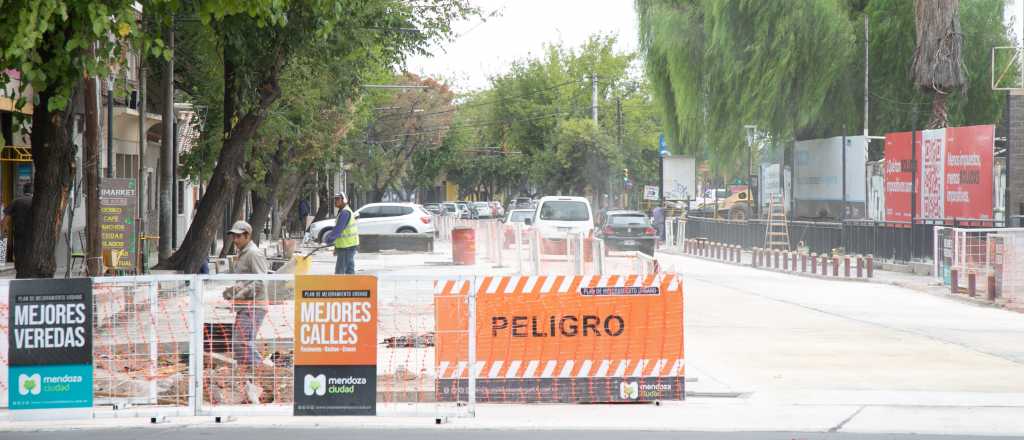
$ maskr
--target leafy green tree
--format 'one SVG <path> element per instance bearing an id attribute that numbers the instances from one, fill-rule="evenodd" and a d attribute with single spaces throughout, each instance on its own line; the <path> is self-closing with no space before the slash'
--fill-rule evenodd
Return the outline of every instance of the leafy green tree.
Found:
<path id="1" fill-rule="evenodd" d="M 30 86 L 33 92 L 31 142 L 35 172 L 32 216 L 35 226 L 30 236 L 31 249 L 19 277 L 52 277 L 56 267 L 54 252 L 75 170 L 75 147 L 71 140 L 73 127 L 71 106 L 80 95 L 82 78 L 92 76 L 106 76 L 112 67 L 120 63 L 130 47 L 141 48 L 142 52 L 155 57 L 167 56 L 167 51 L 158 35 L 140 28 L 137 22 L 136 2 L 131 0 L 12 0 L 3 2 L 0 17 L 0 72 L 0 83 L 7 84 L 10 80 L 7 69 L 20 71 L 22 92 Z M 217 20 L 243 11 L 264 21 L 281 18 L 275 0 L 196 0 L 197 16 L 204 21 Z M 143 9 L 163 18 L 181 5 L 177 2 L 143 2 Z M 18 107 L 27 105 L 23 94 Z"/>
<path id="2" fill-rule="evenodd" d="M 223 217 L 223 208 L 237 192 L 248 169 L 246 155 L 249 143 L 266 120 L 272 107 L 282 95 L 281 77 L 290 63 L 302 56 L 329 58 L 368 58 L 383 66 L 391 66 L 401 61 L 406 54 L 424 51 L 427 43 L 449 35 L 451 21 L 463 16 L 470 11 L 463 0 L 433 0 L 411 4 L 400 0 L 344 1 L 295 0 L 282 5 L 287 21 L 271 23 L 260 29 L 260 19 L 243 16 L 226 17 L 214 28 L 215 46 L 222 49 L 223 100 L 221 106 L 223 121 L 223 137 L 206 193 L 200 202 L 190 228 L 180 248 L 162 266 L 193 273 L 201 265 Z M 418 29 L 408 33 L 402 29 Z"/>
<path id="3" fill-rule="evenodd" d="M 961 74 L 951 71 L 950 81 L 924 77 L 915 85 L 912 67 L 916 45 L 914 2 L 902 0 L 742 0 L 726 2 L 714 0 L 636 0 L 645 69 L 674 149 L 707 157 L 724 173 L 745 168 L 746 147 L 744 125 L 757 125 L 775 143 L 786 144 L 792 140 L 835 135 L 861 127 L 863 119 L 863 17 L 867 14 L 870 27 L 870 51 L 871 129 L 874 133 L 911 129 L 916 108 L 926 110 L 931 95 L 923 95 L 919 85 L 933 83 L 950 92 Z M 1006 29 L 1002 23 L 1003 0 L 977 0 L 959 4 L 963 60 L 966 67 L 966 95 L 948 94 L 949 124 L 992 123 L 1000 118 L 1002 97 L 987 86 L 989 47 L 1007 44 Z M 917 2 L 929 10 L 940 2 Z"/>
<path id="4" fill-rule="evenodd" d="M 449 180 L 457 182 L 463 194 L 487 197 L 568 193 L 598 195 L 610 191 L 616 182 L 621 182 L 621 171 L 611 175 L 610 170 L 622 170 L 627 157 L 640 169 L 651 170 L 642 165 L 641 151 L 655 149 L 657 142 L 657 124 L 648 124 L 653 114 L 644 82 L 632 73 L 630 66 L 636 58 L 634 54 L 614 51 L 615 37 L 595 35 L 579 48 L 569 48 L 559 45 L 546 46 L 539 57 L 521 60 L 513 64 L 508 71 L 495 77 L 488 89 L 467 96 L 460 106 L 449 136 L 456 154 L 446 169 Z M 592 121 L 593 76 L 597 78 L 599 119 L 596 124 Z M 648 158 L 652 166 L 656 168 L 656 161 Z M 623 102 L 620 114 L 618 102 Z"/>
<path id="5" fill-rule="evenodd" d="M 834 101 L 827 98 L 842 98 L 831 92 L 837 83 L 844 79 L 856 46 L 853 28 L 843 8 L 834 0 L 777 1 L 745 0 L 729 2 L 713 1 L 637 0 L 636 4 L 647 71 L 664 114 L 672 143 L 683 152 L 706 153 L 713 162 L 724 163 L 733 161 L 746 152 L 744 125 L 753 124 L 781 139 L 790 139 L 839 129 L 844 121 L 855 122 L 855 113 L 845 118 L 829 117 L 830 109 L 853 103 L 852 96 L 845 100 Z"/>

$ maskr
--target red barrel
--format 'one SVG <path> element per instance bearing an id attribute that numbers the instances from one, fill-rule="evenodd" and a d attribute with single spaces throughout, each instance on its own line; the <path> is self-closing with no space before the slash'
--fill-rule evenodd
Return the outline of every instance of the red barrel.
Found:
<path id="1" fill-rule="evenodd" d="M 456 265 L 474 265 L 476 252 L 475 245 L 475 230 L 467 227 L 458 227 L 452 229 L 452 247 L 453 263 Z"/>

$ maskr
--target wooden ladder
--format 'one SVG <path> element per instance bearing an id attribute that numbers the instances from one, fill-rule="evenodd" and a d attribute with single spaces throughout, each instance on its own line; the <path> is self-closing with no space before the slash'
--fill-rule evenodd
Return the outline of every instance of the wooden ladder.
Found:
<path id="1" fill-rule="evenodd" d="M 769 199 L 768 222 L 766 227 L 765 248 L 770 249 L 790 250 L 790 243 L 788 229 L 788 222 L 786 217 L 785 208 L 781 194 L 772 194 Z"/>

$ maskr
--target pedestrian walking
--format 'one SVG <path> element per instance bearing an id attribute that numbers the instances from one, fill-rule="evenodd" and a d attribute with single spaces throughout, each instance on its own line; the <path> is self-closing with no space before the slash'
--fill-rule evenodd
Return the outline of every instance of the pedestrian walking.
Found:
<path id="1" fill-rule="evenodd" d="M 14 260 L 17 278 L 27 278 L 27 259 L 31 245 L 31 240 L 33 225 L 31 218 L 31 210 L 33 202 L 32 185 L 27 182 L 23 187 L 23 195 L 17 198 L 7 207 L 3 210 L 4 216 L 4 227 L 10 239 L 8 252 L 12 253 Z"/>
<path id="2" fill-rule="evenodd" d="M 300 234 L 304 231 L 307 225 L 307 217 L 310 215 L 311 207 L 309 203 L 306 199 L 301 199 L 298 204 L 298 225 L 300 230 Z"/>
<path id="3" fill-rule="evenodd" d="M 335 207 L 340 210 L 335 226 L 326 236 L 323 244 L 328 245 L 334 243 L 336 258 L 335 274 L 355 274 L 354 260 L 359 243 L 358 230 L 356 225 L 357 221 L 353 212 L 347 203 L 347 199 L 344 193 L 337 193 L 334 198 Z"/>
<path id="4" fill-rule="evenodd" d="M 660 241 L 664 242 L 665 236 L 665 208 L 659 205 L 654 208 L 652 215 L 652 219 Z"/>
<path id="5" fill-rule="evenodd" d="M 223 297 L 231 302 L 236 315 L 233 327 L 232 349 L 234 357 L 239 366 L 254 366 L 262 363 L 262 358 L 256 346 L 256 337 L 267 311 L 267 293 L 261 281 L 241 281 L 224 291 Z M 231 269 L 232 274 L 266 274 L 269 270 L 269 263 L 252 240 L 252 226 L 244 221 L 237 221 L 232 227 L 229 233 L 238 252 L 237 260 Z"/>

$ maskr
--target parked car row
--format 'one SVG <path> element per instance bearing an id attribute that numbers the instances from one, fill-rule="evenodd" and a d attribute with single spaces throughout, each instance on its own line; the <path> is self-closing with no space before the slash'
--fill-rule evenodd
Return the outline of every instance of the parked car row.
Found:
<path id="1" fill-rule="evenodd" d="M 431 215 L 447 215 L 465 219 L 488 218 L 500 218 L 505 225 L 504 236 L 506 248 L 515 243 L 515 223 L 522 223 L 521 243 L 528 243 L 534 229 L 542 236 L 549 253 L 565 249 L 565 238 L 568 233 L 580 233 L 604 239 L 608 250 L 637 250 L 652 255 L 656 246 L 657 234 L 650 218 L 641 211 L 619 210 L 603 212 L 599 227 L 589 201 L 585 197 L 549 196 L 535 201 L 526 199 L 525 208 L 504 209 L 498 202 L 450 202 L 422 205 L 410 203 L 373 203 L 360 207 L 355 213 L 360 234 L 433 233 L 435 229 Z M 321 242 L 336 224 L 336 219 L 325 219 L 308 225 L 306 239 Z M 520 206 L 520 200 L 516 199 L 513 206 Z"/>
<path id="2" fill-rule="evenodd" d="M 423 206 L 411 203 L 371 203 L 361 207 L 353 213 L 358 220 L 359 235 L 403 233 L 433 233 L 435 229 L 431 215 Z M 336 217 L 311 223 L 306 231 L 306 239 L 311 240 L 315 238 L 318 242 L 322 242 L 329 232 L 336 224 Z"/>

